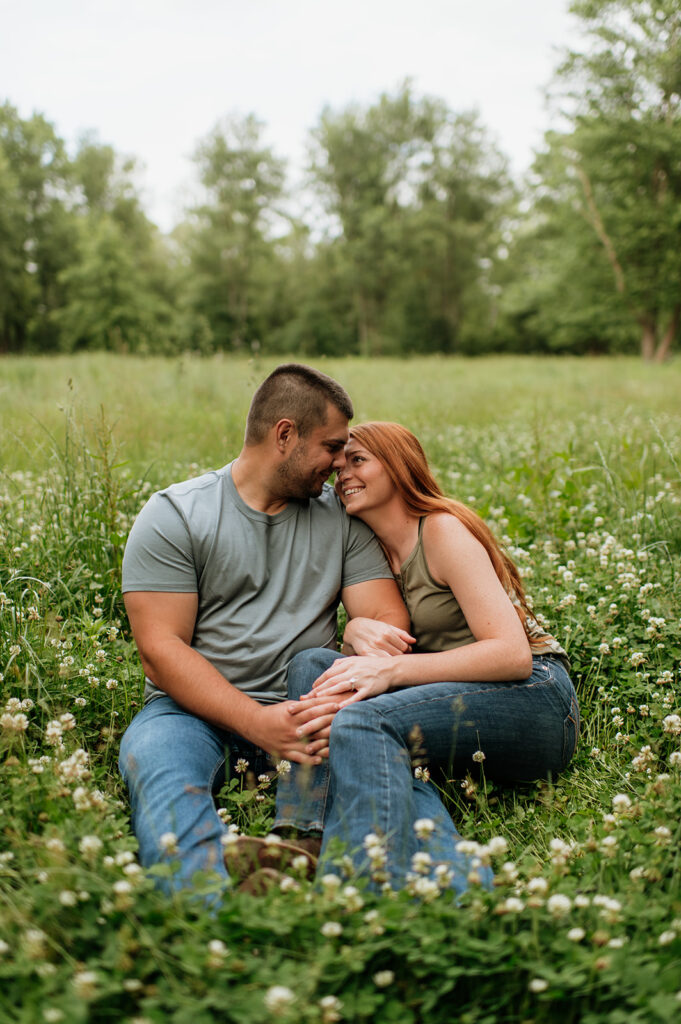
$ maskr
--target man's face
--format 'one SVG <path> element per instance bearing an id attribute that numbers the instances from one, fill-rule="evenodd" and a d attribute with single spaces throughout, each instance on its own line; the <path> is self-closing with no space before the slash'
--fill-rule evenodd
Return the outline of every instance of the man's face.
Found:
<path id="1" fill-rule="evenodd" d="M 299 438 L 288 459 L 278 468 L 282 489 L 282 496 L 290 498 L 305 499 L 318 496 L 322 493 L 323 485 L 333 471 L 344 463 L 344 447 L 348 439 L 348 421 L 336 407 L 330 404 L 327 407 L 327 423 L 314 429 L 305 438 Z"/>

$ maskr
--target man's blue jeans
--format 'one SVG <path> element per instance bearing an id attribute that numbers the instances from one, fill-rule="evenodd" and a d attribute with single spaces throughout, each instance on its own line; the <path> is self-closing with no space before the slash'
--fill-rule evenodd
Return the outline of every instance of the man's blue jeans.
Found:
<path id="1" fill-rule="evenodd" d="M 135 716 L 123 737 L 118 766 L 130 792 L 133 829 L 138 839 L 140 861 L 146 867 L 159 862 L 179 862 L 179 868 L 170 881 L 162 880 L 158 884 L 167 891 L 189 887 L 196 871 L 214 871 L 227 882 L 221 838 L 228 829 L 217 814 L 214 797 L 228 777 L 226 765 L 234 772 L 237 760 L 244 757 L 249 763 L 249 768 L 256 776 L 274 767 L 264 752 L 239 736 L 213 727 L 180 707 L 168 696 L 154 698 Z M 177 836 L 177 851 L 168 851 L 160 840 L 167 832 Z"/>
<path id="2" fill-rule="evenodd" d="M 415 852 L 428 852 L 434 862 L 446 863 L 453 871 L 452 887 L 459 893 L 466 889 L 471 860 L 454 849 L 460 838 L 433 782 L 414 777 L 415 763 L 460 779 L 478 767 L 472 756 L 482 750 L 485 776 L 502 782 L 526 781 L 555 776 L 568 764 L 574 752 L 579 730 L 579 713 L 576 693 L 563 663 L 553 656 L 534 656 L 532 675 L 523 682 L 471 683 L 443 682 L 405 688 L 352 704 L 336 714 L 331 731 L 329 761 L 314 770 L 295 765 L 287 779 L 280 780 L 277 797 L 277 826 L 289 825 L 303 831 L 324 825 L 322 861 L 333 839 L 343 840 L 358 872 L 366 874 L 369 868 L 362 840 L 371 832 L 387 837 L 389 882 L 395 888 L 403 886 Z M 289 698 L 310 691 L 313 682 L 339 656 L 326 649 L 315 649 L 298 654 L 289 667 Z M 436 826 L 429 839 L 419 839 L 413 829 L 415 821 L 429 817 Z M 483 869 L 481 882 L 490 884 L 491 874 Z"/>

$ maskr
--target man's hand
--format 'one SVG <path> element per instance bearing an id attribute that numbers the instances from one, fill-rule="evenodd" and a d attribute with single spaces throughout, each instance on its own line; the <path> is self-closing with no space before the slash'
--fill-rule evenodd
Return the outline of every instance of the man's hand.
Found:
<path id="1" fill-rule="evenodd" d="M 307 701 L 303 704 L 298 701 L 286 701 L 268 705 L 259 705 L 248 732 L 248 738 L 269 753 L 296 763 L 320 764 L 323 756 L 328 756 L 328 738 L 332 721 L 339 708 L 337 698 Z"/>
<path id="2" fill-rule="evenodd" d="M 353 653 L 359 656 L 393 656 L 409 653 L 416 639 L 404 629 L 386 622 L 360 616 L 350 620 L 347 624 L 343 637 L 344 653 Z"/>

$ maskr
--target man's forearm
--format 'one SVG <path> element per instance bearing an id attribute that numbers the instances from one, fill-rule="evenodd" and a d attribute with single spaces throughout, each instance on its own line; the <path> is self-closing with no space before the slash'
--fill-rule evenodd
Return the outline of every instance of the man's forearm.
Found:
<path id="1" fill-rule="evenodd" d="M 140 652 L 145 672 L 152 682 L 185 709 L 203 720 L 224 730 L 233 731 L 248 739 L 260 708 L 259 704 L 227 681 L 206 658 L 179 638 L 166 640 L 159 648 Z"/>

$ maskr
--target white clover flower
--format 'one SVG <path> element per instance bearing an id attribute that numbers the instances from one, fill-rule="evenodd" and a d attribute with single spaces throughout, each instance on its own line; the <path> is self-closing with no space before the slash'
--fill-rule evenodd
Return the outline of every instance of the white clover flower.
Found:
<path id="1" fill-rule="evenodd" d="M 235 768 L 235 772 L 239 774 L 245 773 L 249 766 L 248 760 L 244 758 L 239 758 L 236 763 Z"/>
<path id="2" fill-rule="evenodd" d="M 296 879 L 288 875 L 283 875 L 279 884 L 280 891 L 284 893 L 296 891 L 300 891 L 300 884 Z"/>
<path id="3" fill-rule="evenodd" d="M 584 929 L 580 927 L 574 927 L 567 932 L 567 937 L 569 941 L 575 942 L 579 942 L 585 937 L 586 933 Z"/>
<path id="4" fill-rule="evenodd" d="M 665 931 L 661 933 L 658 939 L 658 943 L 661 945 L 668 945 L 672 943 L 675 939 L 677 934 L 676 931 L 670 929 Z"/>
<path id="5" fill-rule="evenodd" d="M 63 1011 L 55 1007 L 48 1007 L 43 1009 L 43 1020 L 48 1024 L 59 1024 L 64 1018 Z"/>
<path id="6" fill-rule="evenodd" d="M 393 971 L 389 970 L 377 971 L 373 976 L 374 984 L 379 988 L 383 988 L 387 987 L 393 983 L 395 976 Z"/>
<path id="7" fill-rule="evenodd" d="M 10 947 L 8 943 L 1 939 L 0 940 L 0 956 L 4 956 L 10 951 Z"/>
<path id="8" fill-rule="evenodd" d="M 320 998 L 319 1005 L 322 1012 L 322 1024 L 334 1024 L 342 1018 L 342 1001 L 335 996 L 331 995 Z"/>
<path id="9" fill-rule="evenodd" d="M 671 767 L 677 767 L 681 766 L 681 751 L 673 751 L 670 755 L 669 759 L 669 763 Z"/>
<path id="10" fill-rule="evenodd" d="M 429 818 L 420 818 L 415 821 L 413 825 L 414 831 L 419 839 L 426 840 L 431 836 L 435 829 L 435 822 Z"/>
<path id="11" fill-rule="evenodd" d="M 72 983 L 74 988 L 78 996 L 85 1000 L 89 1000 L 95 997 L 97 990 L 97 975 L 92 971 L 82 971 L 77 973 L 73 976 Z"/>
<path id="12" fill-rule="evenodd" d="M 345 905 L 348 910 L 355 911 L 362 909 L 364 905 L 364 901 L 358 889 L 354 886 L 350 885 L 346 885 L 342 890 L 339 896 L 340 901 Z"/>
<path id="13" fill-rule="evenodd" d="M 643 652 L 637 651 L 633 651 L 630 656 L 629 661 L 632 667 L 638 667 L 646 661 L 646 656 Z"/>
<path id="14" fill-rule="evenodd" d="M 542 896 L 545 895 L 548 890 L 548 883 L 546 879 L 542 877 L 535 877 L 528 880 L 526 888 L 528 893 Z"/>
<path id="15" fill-rule="evenodd" d="M 339 922 L 333 921 L 327 921 L 321 926 L 320 931 L 325 938 L 334 938 L 340 936 L 343 931 L 343 927 Z"/>
<path id="16" fill-rule="evenodd" d="M 674 735 L 678 735 L 681 734 L 681 717 L 677 714 L 672 714 L 665 717 L 662 724 L 664 732 Z"/>
<path id="17" fill-rule="evenodd" d="M 77 894 L 70 890 L 62 890 L 59 895 L 59 901 L 63 907 L 72 907 L 76 905 L 78 901 Z"/>
<path id="18" fill-rule="evenodd" d="M 547 902 L 547 909 L 553 916 L 558 917 L 564 916 L 570 912 L 572 905 L 571 900 L 563 894 L 558 893 L 550 896 Z"/>
<path id="19" fill-rule="evenodd" d="M 505 913 L 520 913 L 524 909 L 524 905 L 523 901 L 516 897 L 510 896 L 504 902 L 500 904 L 500 910 Z"/>
<path id="20" fill-rule="evenodd" d="M 487 849 L 492 856 L 500 856 L 507 852 L 508 848 L 508 842 L 503 836 L 495 836 L 491 838 L 487 844 Z"/>
<path id="21" fill-rule="evenodd" d="M 421 780 L 427 782 L 430 778 L 430 772 L 428 768 L 419 766 L 414 769 L 414 776 L 417 780 Z"/>
<path id="22" fill-rule="evenodd" d="M 45 845 L 47 849 L 54 853 L 62 853 L 65 849 L 65 844 L 60 838 L 55 836 L 50 838 L 46 840 Z"/>
<path id="23" fill-rule="evenodd" d="M 228 955 L 229 951 L 227 947 L 223 941 L 219 939 L 214 939 L 207 942 L 209 953 L 213 956 L 223 958 Z"/>
<path id="24" fill-rule="evenodd" d="M 295 994 L 290 988 L 280 985 L 276 985 L 269 988 L 265 994 L 264 999 L 265 1006 L 268 1010 L 276 1015 L 283 1014 L 295 1000 Z"/>
<path id="25" fill-rule="evenodd" d="M 670 829 L 666 826 L 661 826 L 655 827 L 654 833 L 660 845 L 666 844 L 671 838 L 672 833 Z"/>
<path id="26" fill-rule="evenodd" d="M 287 775 L 291 772 L 292 768 L 291 762 L 286 759 L 281 759 L 277 764 L 277 768 L 276 768 L 278 776 Z"/>
<path id="27" fill-rule="evenodd" d="M 518 877 L 518 870 L 514 862 L 510 861 L 506 861 L 501 867 L 497 875 L 505 882 L 512 883 L 516 881 Z"/>
<path id="28" fill-rule="evenodd" d="M 482 750 L 476 750 L 472 755 L 472 760 L 477 763 L 482 763 L 486 758 L 486 756 Z"/>
<path id="29" fill-rule="evenodd" d="M 341 880 L 336 874 L 327 873 L 321 877 L 320 881 L 323 888 L 327 894 L 332 894 L 337 892 L 341 885 Z"/>
<path id="30" fill-rule="evenodd" d="M 533 978 L 529 983 L 528 987 L 531 992 L 536 993 L 540 993 L 544 991 L 548 988 L 548 983 L 546 980 L 539 978 Z"/>
<path id="31" fill-rule="evenodd" d="M 631 800 L 628 795 L 619 793 L 612 798 L 613 809 L 618 813 L 624 813 L 631 808 Z"/>
<path id="32" fill-rule="evenodd" d="M 5 713 L 0 718 L 0 727 L 10 732 L 17 733 L 25 732 L 28 728 L 29 722 L 28 717 L 22 713 L 11 714 Z"/>

